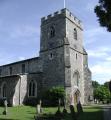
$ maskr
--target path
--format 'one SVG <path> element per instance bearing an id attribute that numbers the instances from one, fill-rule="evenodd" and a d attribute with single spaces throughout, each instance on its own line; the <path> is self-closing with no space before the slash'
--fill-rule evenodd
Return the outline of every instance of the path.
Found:
<path id="1" fill-rule="evenodd" d="M 103 106 L 104 110 L 104 120 L 111 120 L 111 105 L 107 105 Z"/>

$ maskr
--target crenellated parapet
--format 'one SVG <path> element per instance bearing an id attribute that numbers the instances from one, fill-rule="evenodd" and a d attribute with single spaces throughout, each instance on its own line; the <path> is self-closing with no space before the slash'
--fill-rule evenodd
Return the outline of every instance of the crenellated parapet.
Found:
<path id="1" fill-rule="evenodd" d="M 62 9 L 59 11 L 54 12 L 54 13 L 42 18 L 41 19 L 41 24 L 44 24 L 49 22 L 53 19 L 55 19 L 59 17 L 65 17 L 75 23 L 77 26 L 82 27 L 82 22 L 67 9 L 65 8 L 63 9 Z"/>

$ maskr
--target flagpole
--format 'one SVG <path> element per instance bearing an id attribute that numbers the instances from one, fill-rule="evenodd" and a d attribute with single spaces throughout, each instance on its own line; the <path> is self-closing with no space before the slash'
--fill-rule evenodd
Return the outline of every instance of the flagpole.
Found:
<path id="1" fill-rule="evenodd" d="M 64 0 L 64 8 L 66 8 L 66 0 Z"/>

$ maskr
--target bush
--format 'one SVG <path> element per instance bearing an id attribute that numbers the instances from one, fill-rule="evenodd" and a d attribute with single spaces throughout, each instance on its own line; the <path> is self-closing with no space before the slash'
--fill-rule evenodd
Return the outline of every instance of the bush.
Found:
<path id="1" fill-rule="evenodd" d="M 0 106 L 4 106 L 4 100 L 6 99 L 2 98 L 0 100 Z"/>
<path id="2" fill-rule="evenodd" d="M 10 104 L 9 100 L 8 100 L 5 98 L 0 98 L 0 106 L 4 106 L 4 101 L 7 100 L 7 105 L 10 106 Z"/>
<path id="3" fill-rule="evenodd" d="M 63 106 L 63 101 L 65 97 L 65 91 L 63 87 L 51 87 L 53 88 L 49 89 L 43 93 L 42 99 L 43 103 L 43 105 L 48 106 L 57 106 L 58 104 L 58 99 L 61 99 L 61 103 Z"/>
<path id="4" fill-rule="evenodd" d="M 23 103 L 26 105 L 36 106 L 38 102 L 38 99 L 36 98 L 29 98 Z"/>

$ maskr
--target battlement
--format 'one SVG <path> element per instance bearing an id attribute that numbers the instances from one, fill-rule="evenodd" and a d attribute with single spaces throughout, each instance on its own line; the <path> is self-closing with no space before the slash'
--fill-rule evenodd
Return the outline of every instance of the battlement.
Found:
<path id="1" fill-rule="evenodd" d="M 59 11 L 54 12 L 54 13 L 42 18 L 41 19 L 41 23 L 44 23 L 49 20 L 49 22 L 52 18 L 56 18 L 61 16 L 66 17 L 79 26 L 82 27 L 82 22 L 67 9 L 65 8 L 63 9 L 62 9 Z"/>

